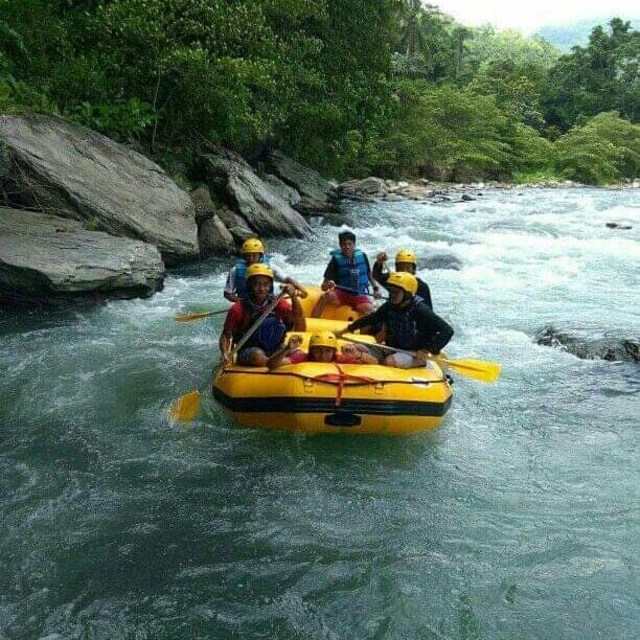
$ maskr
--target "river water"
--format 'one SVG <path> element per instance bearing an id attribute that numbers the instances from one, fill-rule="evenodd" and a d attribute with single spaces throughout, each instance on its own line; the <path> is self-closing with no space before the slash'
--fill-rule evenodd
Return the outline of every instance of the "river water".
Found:
<path id="1" fill-rule="evenodd" d="M 24 313 L 0 312 L 0 640 L 277 638 L 530 639 L 627 639 L 640 637 L 640 458 L 639 454 L 640 376 L 638 365 L 579 359 L 559 349 L 535 345 L 533 335 L 546 324 L 624 338 L 640 337 L 640 190 L 586 189 L 485 191 L 471 202 L 346 205 L 361 246 L 373 257 L 378 249 L 414 248 L 422 258 L 441 254 L 460 260 L 461 268 L 420 271 L 431 287 L 435 309 L 457 329 L 448 356 L 501 362 L 504 374 L 495 386 L 457 376 L 452 407 L 438 431 L 407 438 L 303 437 L 251 430 L 234 425 L 208 395 L 195 422 L 172 425 L 165 416 L 173 399 L 205 384 L 217 355 L 216 341 L 222 317 L 179 325 L 172 317 L 188 310 L 224 308 L 221 291 L 228 262 L 213 261 L 173 272 L 162 291 L 150 299 Z M 270 242 L 270 247 L 288 270 L 306 282 L 319 282 L 338 228 L 316 225 L 313 239 Z M 633 225 L 631 230 L 608 229 L 607 221 Z"/>

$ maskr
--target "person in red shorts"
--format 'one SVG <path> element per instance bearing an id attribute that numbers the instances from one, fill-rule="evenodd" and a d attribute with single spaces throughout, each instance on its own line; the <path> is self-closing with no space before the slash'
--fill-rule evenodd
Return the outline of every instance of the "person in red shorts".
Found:
<path id="1" fill-rule="evenodd" d="M 305 324 L 302 307 L 297 297 L 297 290 L 292 284 L 285 284 L 282 290 L 291 296 L 291 302 L 281 299 L 237 354 L 237 364 L 243 366 L 266 366 L 268 360 L 281 346 L 288 330 L 304 331 Z M 261 263 L 254 263 L 247 268 L 247 287 L 248 295 L 234 304 L 228 311 L 219 344 L 224 365 L 232 364 L 231 345 L 238 342 L 273 300 L 273 273 L 270 267 Z"/>
<path id="2" fill-rule="evenodd" d="M 308 361 L 329 363 L 334 362 L 340 364 L 377 364 L 378 360 L 369 352 L 365 346 L 353 344 L 343 346 L 342 353 L 338 353 L 337 340 L 335 334 L 329 331 L 322 331 L 311 335 L 309 342 L 309 355 L 300 349 L 301 340 L 300 336 L 293 336 L 287 345 L 281 348 L 272 355 L 267 365 L 270 369 L 289 364 L 295 364 Z"/>
<path id="3" fill-rule="evenodd" d="M 367 315 L 373 311 L 373 306 L 368 295 L 370 283 L 375 297 L 380 297 L 379 287 L 372 275 L 368 258 L 366 254 L 356 247 L 356 235 L 350 231 L 343 231 L 338 235 L 340 248 L 331 252 L 331 259 L 325 271 L 321 288 L 325 293 L 320 297 L 311 313 L 311 317 L 321 317 L 324 308 L 328 305 L 336 306 L 348 305 L 362 315 Z"/>

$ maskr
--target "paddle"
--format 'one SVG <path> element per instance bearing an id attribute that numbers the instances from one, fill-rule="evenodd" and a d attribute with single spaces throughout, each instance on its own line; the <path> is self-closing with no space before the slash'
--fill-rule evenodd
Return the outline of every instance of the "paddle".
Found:
<path id="1" fill-rule="evenodd" d="M 227 313 L 230 307 L 219 310 L 214 311 L 200 312 L 188 312 L 187 314 L 181 315 L 174 317 L 175 321 L 183 323 L 201 319 L 215 315 Z M 298 297 L 305 299 L 308 295 L 307 291 L 303 289 L 299 289 L 297 292 Z"/>
<path id="2" fill-rule="evenodd" d="M 198 389 L 183 395 L 175 401 L 171 407 L 169 412 L 172 419 L 187 422 L 193 420 L 197 413 L 200 405 L 201 391 Z M 285 293 L 283 291 L 270 302 L 251 326 L 234 347 L 230 354 L 231 360 L 235 356 L 248 340 L 277 305 L 280 300 L 284 297 Z"/>
<path id="3" fill-rule="evenodd" d="M 441 366 L 445 366 L 455 371 L 461 375 L 487 383 L 493 383 L 499 378 L 501 371 L 501 366 L 497 363 L 490 362 L 472 359 L 465 359 L 451 360 L 442 355 L 435 355 L 431 357 Z M 403 353 L 408 355 L 415 356 L 415 352 L 399 349 L 376 343 L 370 343 L 341 336 L 344 340 L 393 352 Z"/>
<path id="4" fill-rule="evenodd" d="M 229 308 L 219 310 L 206 312 L 190 312 L 186 314 L 175 317 L 175 321 L 180 322 L 188 322 L 219 314 L 227 313 Z"/>
<path id="5" fill-rule="evenodd" d="M 354 295 L 361 295 L 369 297 L 376 299 L 387 299 L 387 297 L 377 297 L 373 294 L 366 292 L 361 292 L 355 289 L 346 287 L 339 285 L 335 285 L 334 289 L 338 289 Z"/>

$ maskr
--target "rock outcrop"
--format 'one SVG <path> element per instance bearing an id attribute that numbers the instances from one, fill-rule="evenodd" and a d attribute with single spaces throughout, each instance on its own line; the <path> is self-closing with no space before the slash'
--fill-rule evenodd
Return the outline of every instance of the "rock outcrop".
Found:
<path id="1" fill-rule="evenodd" d="M 245 221 L 247 226 L 256 234 L 263 237 L 284 236 L 302 237 L 311 229 L 304 218 L 262 180 L 257 175 L 244 159 L 235 153 L 224 149 L 219 149 L 202 157 L 204 174 L 210 189 L 224 202 Z"/>
<path id="2" fill-rule="evenodd" d="M 338 197 L 336 189 L 316 171 L 297 162 L 278 151 L 271 151 L 264 159 L 266 172 L 272 174 L 299 194 L 300 199 L 297 203 L 291 202 L 292 206 L 305 215 L 320 215 L 326 212 L 334 212 L 338 210 L 337 201 Z"/>
<path id="3" fill-rule="evenodd" d="M 591 337 L 580 332 L 571 332 L 559 329 L 552 325 L 548 325 L 539 331 L 535 338 L 537 344 L 559 348 L 563 349 L 579 358 L 586 359 L 600 359 L 610 361 L 640 362 L 640 341 L 636 339 L 609 337 Z"/>
<path id="4" fill-rule="evenodd" d="M 297 209 L 297 205 L 299 205 L 301 201 L 301 197 L 297 190 L 285 183 L 279 178 L 272 174 L 263 174 L 262 177 L 263 181 L 278 195 L 291 205 L 295 209 Z"/>
<path id="5" fill-rule="evenodd" d="M 25 116 L 1 115 L 0 123 L 0 188 L 7 196 L 6 205 L 29 208 L 60 217 L 84 221 L 96 229 L 115 235 L 137 239 L 156 245 L 168 265 L 198 256 L 197 232 L 194 207 L 187 194 L 170 179 L 160 167 L 145 157 L 87 128 L 53 117 L 33 114 Z"/>
<path id="6" fill-rule="evenodd" d="M 86 230 L 82 223 L 66 218 L 29 211 L 0 207 L 0 303 L 43 303 L 51 300 L 106 296 L 128 298 L 149 296 L 161 287 L 164 275 L 164 265 L 158 249 L 153 245 L 137 240 L 115 237 L 103 232 Z"/>
<path id="7" fill-rule="evenodd" d="M 196 208 L 196 220 L 198 224 L 198 238 L 201 257 L 209 257 L 213 255 L 222 255 L 232 253 L 234 248 L 234 238 L 217 213 L 219 209 L 213 201 L 207 188 L 202 186 L 190 192 L 190 196 Z"/>

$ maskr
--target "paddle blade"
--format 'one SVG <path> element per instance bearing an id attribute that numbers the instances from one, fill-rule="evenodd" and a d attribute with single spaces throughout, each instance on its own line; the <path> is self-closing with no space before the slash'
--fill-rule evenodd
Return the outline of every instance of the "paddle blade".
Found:
<path id="1" fill-rule="evenodd" d="M 499 377 L 501 373 L 501 366 L 497 363 L 471 359 L 450 360 L 442 356 L 436 356 L 435 359 L 439 365 L 447 367 L 461 375 L 475 379 L 487 383 L 494 383 Z"/>
<path id="2" fill-rule="evenodd" d="M 201 396 L 200 391 L 195 390 L 180 397 L 170 408 L 170 416 L 175 420 L 186 422 L 193 420 L 198 412 L 199 409 Z"/>

